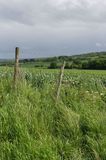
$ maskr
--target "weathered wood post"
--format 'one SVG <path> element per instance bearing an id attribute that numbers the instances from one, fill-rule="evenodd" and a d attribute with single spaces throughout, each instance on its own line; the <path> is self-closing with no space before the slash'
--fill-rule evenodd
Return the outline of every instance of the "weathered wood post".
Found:
<path id="1" fill-rule="evenodd" d="M 62 83 L 64 72 L 64 70 L 66 62 L 64 60 L 64 62 L 61 68 L 60 72 L 59 79 L 57 87 L 56 100 L 56 104 L 57 104 L 59 97 Z"/>
<path id="2" fill-rule="evenodd" d="M 19 79 L 19 47 L 16 47 L 15 50 L 15 60 L 14 73 L 14 87 L 16 87 L 18 79 Z"/>

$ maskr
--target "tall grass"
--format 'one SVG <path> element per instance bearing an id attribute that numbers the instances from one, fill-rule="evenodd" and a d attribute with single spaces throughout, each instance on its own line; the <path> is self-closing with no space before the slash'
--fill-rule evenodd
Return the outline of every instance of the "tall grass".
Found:
<path id="1" fill-rule="evenodd" d="M 49 83 L 48 78 L 46 78 L 42 79 L 33 74 L 33 78 L 27 78 L 21 82 L 20 82 L 18 87 L 15 91 L 12 86 L 12 78 L 4 77 L 0 78 L 0 160 L 105 160 L 106 158 L 106 96 L 105 79 L 105 75 L 101 76 L 91 75 L 87 77 L 80 73 L 74 74 L 70 76 L 70 83 L 62 85 L 61 95 L 59 100 L 58 105 L 55 105 L 55 88 L 56 84 L 52 83 Z M 53 77 L 56 74 L 51 72 L 49 77 Z M 54 77 L 54 82 L 56 80 Z M 67 75 L 69 74 L 67 71 Z"/>

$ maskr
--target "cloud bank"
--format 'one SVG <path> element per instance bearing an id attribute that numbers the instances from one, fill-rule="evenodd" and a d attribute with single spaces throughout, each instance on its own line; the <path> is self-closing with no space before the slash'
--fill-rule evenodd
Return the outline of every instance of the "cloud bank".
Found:
<path id="1" fill-rule="evenodd" d="M 15 46 L 19 46 L 22 50 L 22 57 L 38 57 L 58 55 L 66 54 L 68 55 L 75 54 L 83 52 L 106 50 L 106 42 L 105 38 L 106 32 L 105 30 L 106 26 L 106 10 L 105 12 L 106 4 L 106 0 L 91 0 L 93 1 L 85 0 L 27 0 L 10 0 L 8 1 L 4 0 L 0 0 L 0 58 L 4 57 L 4 58 L 13 56 L 14 48 Z"/>

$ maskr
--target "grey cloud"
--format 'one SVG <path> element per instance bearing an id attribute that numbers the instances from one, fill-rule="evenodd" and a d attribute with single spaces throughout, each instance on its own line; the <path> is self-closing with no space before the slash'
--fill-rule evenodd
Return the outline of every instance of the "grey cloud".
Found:
<path id="1" fill-rule="evenodd" d="M 106 34 L 105 27 L 106 29 L 106 14 L 105 7 L 106 9 L 106 4 L 105 0 L 91 0 L 93 1 L 87 0 L 8 0 L 10 1 L 4 0 L 0 0 L 0 57 L 10 57 L 14 56 L 14 50 L 15 46 L 19 46 L 22 50 L 23 57 L 36 57 L 57 55 L 66 54 L 68 55 L 76 53 L 92 51 L 99 50 L 99 49 L 104 50 L 106 49 L 106 42 L 105 38 Z"/>
<path id="2" fill-rule="evenodd" d="M 53 6 L 51 7 L 53 12 L 53 14 L 51 12 L 51 17 L 53 16 L 54 18 L 54 22 L 55 20 L 55 19 L 73 22 L 73 21 L 77 21 L 88 22 L 88 23 L 90 22 L 95 23 L 100 22 L 104 22 L 102 23 L 106 22 L 106 12 L 105 10 L 106 6 L 106 2 L 103 0 L 104 1 L 98 0 L 92 0 L 91 2 L 87 0 L 65 0 L 67 1 L 63 1 L 65 2 L 59 5 Z"/>
<path id="3" fill-rule="evenodd" d="M 8 2 L 5 0 L 1 0 L 0 3 L 0 19 L 3 20 L 8 20 L 18 22 L 18 23 L 33 24 L 45 23 L 49 25 L 49 23 L 53 23 L 63 21 L 70 21 L 72 24 L 72 21 L 95 22 L 106 22 L 106 14 L 105 7 L 106 9 L 106 4 L 105 0 L 94 0 L 90 1 L 86 0 L 62 0 L 64 1 L 54 0 L 30 0 L 11 0 Z"/>

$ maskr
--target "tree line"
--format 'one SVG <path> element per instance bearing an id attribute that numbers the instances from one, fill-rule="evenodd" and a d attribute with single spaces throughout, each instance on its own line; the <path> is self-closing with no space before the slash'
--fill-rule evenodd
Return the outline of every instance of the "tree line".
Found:
<path id="1" fill-rule="evenodd" d="M 20 65 L 25 66 L 38 67 L 52 69 L 60 68 L 60 67 L 64 61 L 66 61 L 66 65 L 65 68 L 68 69 L 96 69 L 100 70 L 98 69 L 105 70 L 106 68 L 106 52 L 95 52 L 91 53 L 78 55 L 68 56 L 49 57 L 45 58 L 41 58 L 21 59 L 20 61 Z M 4 62 L 6 61 L 0 63 L 1 66 L 10 66 L 14 65 L 14 62 L 12 61 L 6 62 L 8 61 Z"/>

